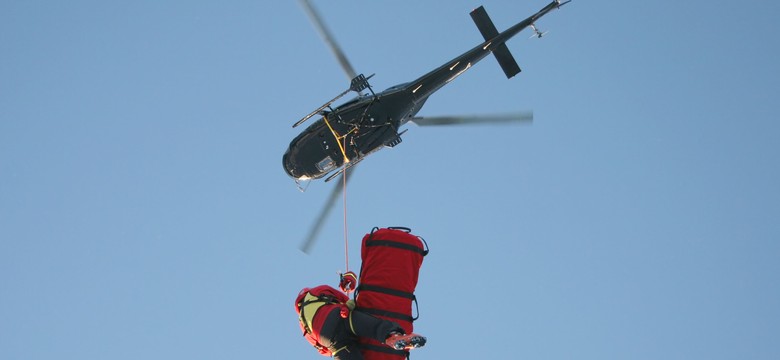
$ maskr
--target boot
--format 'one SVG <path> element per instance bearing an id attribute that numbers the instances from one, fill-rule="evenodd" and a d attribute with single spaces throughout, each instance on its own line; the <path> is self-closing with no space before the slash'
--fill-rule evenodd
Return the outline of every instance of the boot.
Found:
<path id="1" fill-rule="evenodd" d="M 408 350 L 424 346 L 427 340 L 425 337 L 418 334 L 413 333 L 409 334 L 391 333 L 385 341 L 385 344 L 396 350 Z"/>

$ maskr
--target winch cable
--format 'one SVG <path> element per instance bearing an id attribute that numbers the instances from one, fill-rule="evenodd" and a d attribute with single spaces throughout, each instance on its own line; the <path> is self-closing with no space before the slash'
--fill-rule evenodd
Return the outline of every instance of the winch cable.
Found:
<path id="1" fill-rule="evenodd" d="M 335 139 L 343 156 L 344 164 L 345 167 L 342 173 L 343 185 L 342 193 L 343 195 L 343 219 L 344 240 L 345 268 L 345 273 L 349 272 L 349 255 L 348 248 L 349 250 L 348 234 L 347 211 L 347 169 L 347 163 L 350 161 L 346 154 L 347 136 L 351 131 L 344 135 L 339 135 L 332 127 L 326 115 L 322 117 Z"/>
<path id="2" fill-rule="evenodd" d="M 343 183 L 343 214 L 344 222 L 343 220 L 344 234 L 344 240 L 345 266 L 345 273 L 349 271 L 349 247 L 348 234 L 347 211 L 347 173 L 348 169 L 345 169 L 342 175 Z M 346 144 L 346 137 L 345 139 L 345 146 Z"/>

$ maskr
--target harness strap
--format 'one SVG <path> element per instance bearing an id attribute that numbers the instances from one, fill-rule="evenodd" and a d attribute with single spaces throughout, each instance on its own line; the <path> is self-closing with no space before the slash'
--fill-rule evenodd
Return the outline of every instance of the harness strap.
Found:
<path id="1" fill-rule="evenodd" d="M 373 315 L 382 316 L 395 319 L 402 320 L 409 322 L 416 320 L 414 317 L 401 313 L 371 308 L 364 308 L 360 307 L 362 308 L 357 308 L 359 311 Z"/>
<path id="2" fill-rule="evenodd" d="M 353 319 L 353 315 L 352 317 L 353 312 L 351 311 L 350 310 L 348 318 L 349 322 L 350 330 L 352 333 L 353 334 L 357 335 L 357 334 L 354 328 Z"/>
<path id="3" fill-rule="evenodd" d="M 311 334 L 311 323 L 315 315 L 319 308 L 327 304 L 339 303 L 332 296 L 324 295 L 317 296 L 308 292 L 304 297 L 302 301 L 298 303 L 299 315 L 299 320 L 303 326 L 306 333 Z M 307 306 L 318 303 L 322 303 L 310 308 L 311 311 L 307 314 L 306 310 Z"/>
<path id="4" fill-rule="evenodd" d="M 391 240 L 374 240 L 365 243 L 367 247 L 380 246 L 392 247 L 404 250 L 412 251 L 420 254 L 423 256 L 427 255 L 428 251 L 420 248 L 411 244 L 403 243 Z"/>
<path id="5" fill-rule="evenodd" d="M 378 292 L 399 297 L 408 298 L 406 299 L 414 300 L 416 299 L 415 294 L 407 292 L 388 288 L 379 286 L 364 284 L 360 284 L 357 291 L 369 291 Z"/>
<path id="6" fill-rule="evenodd" d="M 341 351 L 347 348 L 349 346 L 344 346 L 331 352 L 332 356 L 334 356 Z"/>
<path id="7" fill-rule="evenodd" d="M 422 250 L 414 245 L 403 243 L 397 241 L 391 240 L 378 239 L 374 239 L 375 232 L 379 230 L 379 227 L 374 227 L 371 232 L 365 246 L 386 246 L 393 247 L 405 250 L 409 250 L 420 254 L 425 257 L 429 252 L 428 244 L 423 237 L 416 236 L 424 245 Z M 411 233 L 411 229 L 406 227 L 388 227 L 388 229 L 406 232 L 407 233 Z"/>

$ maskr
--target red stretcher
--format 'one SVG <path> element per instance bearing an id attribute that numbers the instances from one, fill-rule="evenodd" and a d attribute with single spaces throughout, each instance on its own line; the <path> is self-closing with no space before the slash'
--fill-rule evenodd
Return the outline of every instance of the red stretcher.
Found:
<path id="1" fill-rule="evenodd" d="M 422 238 L 412 234 L 410 228 L 392 227 L 390 228 L 374 228 L 371 233 L 365 235 L 362 241 L 361 255 L 362 263 L 358 285 L 355 293 L 356 309 L 375 316 L 396 322 L 408 333 L 413 332 L 413 323 L 419 315 L 416 298 L 414 293 L 418 280 L 419 271 L 424 258 L 428 253 L 427 244 Z M 360 338 L 361 352 L 366 360 L 399 360 L 408 358 L 408 351 L 395 350 L 372 339 Z"/>

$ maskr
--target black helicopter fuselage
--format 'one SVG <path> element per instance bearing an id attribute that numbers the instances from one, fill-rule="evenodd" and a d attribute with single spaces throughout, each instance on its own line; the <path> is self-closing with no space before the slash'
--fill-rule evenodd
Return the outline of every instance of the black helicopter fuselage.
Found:
<path id="1" fill-rule="evenodd" d="M 293 140 L 283 158 L 284 168 L 290 176 L 299 180 L 318 179 L 350 162 L 355 163 L 367 155 L 385 146 L 393 146 L 400 138 L 398 131 L 404 119 L 414 116 L 425 101 L 416 101 L 405 86 L 390 88 L 374 95 L 362 95 L 324 113 L 322 117 L 309 126 Z"/>
<path id="2" fill-rule="evenodd" d="M 417 114 L 429 96 L 466 71 L 493 51 L 508 78 L 520 71 L 506 48 L 505 42 L 552 10 L 566 3 L 555 0 L 538 12 L 500 33 L 497 32 L 485 13 L 482 18 L 472 15 L 483 36 L 485 41 L 441 66 L 410 82 L 394 86 L 375 94 L 361 95 L 337 107 L 321 112 L 322 117 L 310 125 L 291 142 L 283 157 L 283 165 L 287 173 L 296 180 L 305 180 L 322 178 L 334 170 L 357 163 L 366 156 L 384 147 L 392 147 L 401 142 L 399 129 Z M 508 56 L 516 68 L 514 71 L 508 67 L 499 55 Z"/>

